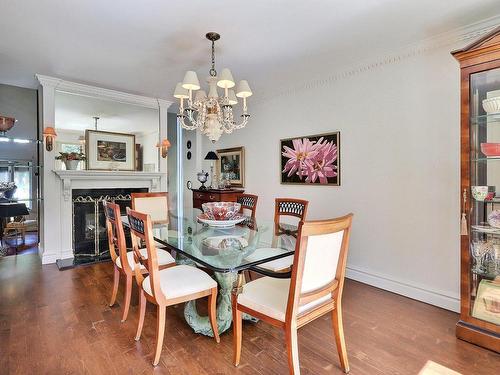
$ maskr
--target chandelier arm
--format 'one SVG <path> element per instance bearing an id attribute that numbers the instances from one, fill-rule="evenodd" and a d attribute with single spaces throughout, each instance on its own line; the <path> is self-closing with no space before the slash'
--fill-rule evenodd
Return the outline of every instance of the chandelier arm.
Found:
<path id="1" fill-rule="evenodd" d="M 248 115 L 242 115 L 243 119 L 241 123 L 239 124 L 234 124 L 233 129 L 237 130 L 240 129 L 244 128 L 247 125 L 249 117 L 251 117 Z"/>

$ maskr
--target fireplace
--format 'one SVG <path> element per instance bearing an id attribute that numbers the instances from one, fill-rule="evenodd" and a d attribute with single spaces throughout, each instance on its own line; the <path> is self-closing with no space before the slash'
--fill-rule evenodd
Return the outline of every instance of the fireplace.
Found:
<path id="1" fill-rule="evenodd" d="M 120 206 L 122 215 L 126 215 L 126 207 L 131 207 L 131 193 L 138 192 L 147 192 L 148 188 L 102 188 L 98 189 L 72 189 L 73 233 L 73 250 L 75 261 L 83 261 L 81 262 L 110 259 L 103 205 L 104 200 L 116 203 Z M 130 244 L 130 238 L 127 238 L 127 243 Z"/>

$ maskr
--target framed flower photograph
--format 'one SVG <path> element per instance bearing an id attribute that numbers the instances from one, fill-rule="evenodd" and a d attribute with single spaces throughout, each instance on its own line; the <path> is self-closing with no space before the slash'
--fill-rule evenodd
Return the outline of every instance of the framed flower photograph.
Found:
<path id="1" fill-rule="evenodd" d="M 244 147 L 234 147 L 236 148 L 221 149 L 216 151 L 219 158 L 217 162 L 217 175 L 224 178 L 229 179 L 231 186 L 236 187 L 244 187 L 245 165 L 245 158 Z"/>
<path id="2" fill-rule="evenodd" d="M 340 186 L 340 132 L 334 132 L 325 134 L 305 136 L 285 139 L 280 140 L 281 170 L 280 168 L 281 184 L 323 185 L 329 185 Z"/>
<path id="3" fill-rule="evenodd" d="M 87 169 L 92 170 L 115 170 L 134 171 L 136 162 L 136 152 L 135 135 L 131 134 L 118 133 L 90 130 L 86 130 L 86 145 Z"/>

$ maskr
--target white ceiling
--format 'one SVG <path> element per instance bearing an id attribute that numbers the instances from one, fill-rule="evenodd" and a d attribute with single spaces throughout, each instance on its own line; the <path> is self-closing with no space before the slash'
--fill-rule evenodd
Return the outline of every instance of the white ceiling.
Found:
<path id="1" fill-rule="evenodd" d="M 463 26 L 497 15 L 500 11 L 500 0 L 291 0 L 215 1 L 193 0 L 175 1 L 155 0 L 143 1 L 131 0 L 109 1 L 96 0 L 74 1 L 46 0 L 2 0 L 0 30 L 0 82 L 35 88 L 34 74 L 39 73 L 131 92 L 170 99 L 175 83 L 182 79 L 185 69 L 195 69 L 203 79 L 208 72 L 210 45 L 203 35 L 208 31 L 217 31 L 223 35 L 217 46 L 217 65 L 219 70 L 226 65 L 231 68 L 236 79 L 248 79 L 256 92 L 261 92 L 276 82 L 282 81 L 288 67 L 306 66 L 308 61 L 318 60 L 327 68 L 344 65 L 354 59 L 365 59 L 386 50 L 390 50 Z"/>
<path id="2" fill-rule="evenodd" d="M 98 124 L 98 130 L 136 134 L 158 132 L 159 126 L 159 114 L 158 110 L 111 101 L 70 94 L 66 93 L 56 92 L 55 109 L 55 122 L 56 130 L 62 129 L 82 132 L 86 129 L 94 129 L 94 116 L 99 117 Z"/>

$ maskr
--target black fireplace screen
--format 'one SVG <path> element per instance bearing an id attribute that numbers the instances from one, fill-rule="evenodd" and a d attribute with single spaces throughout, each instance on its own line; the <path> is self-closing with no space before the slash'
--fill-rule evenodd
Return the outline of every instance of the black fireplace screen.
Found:
<path id="1" fill-rule="evenodd" d="M 140 188 L 132 189 L 76 189 L 72 190 L 73 214 L 73 249 L 75 257 L 98 257 L 102 258 L 109 257 L 109 248 L 107 238 L 105 219 L 103 204 L 104 201 L 114 202 L 120 206 L 122 215 L 126 215 L 126 207 L 131 207 L 131 193 L 136 192 L 147 192 L 148 188 Z M 126 239 L 129 247 L 130 241 L 129 234 L 126 232 Z"/>

